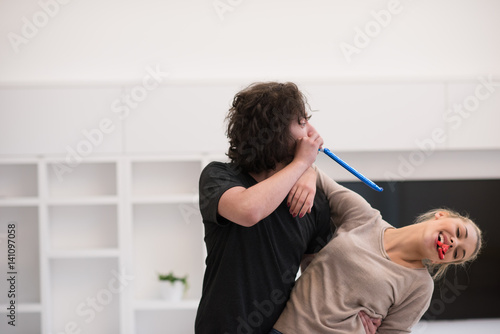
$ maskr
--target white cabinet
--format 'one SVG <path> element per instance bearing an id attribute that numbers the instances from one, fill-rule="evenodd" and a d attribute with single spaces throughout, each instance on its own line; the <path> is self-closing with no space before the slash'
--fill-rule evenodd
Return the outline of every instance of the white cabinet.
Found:
<path id="1" fill-rule="evenodd" d="M 113 106 L 122 100 L 130 88 L 114 86 L 35 87 L 17 88 L 0 87 L 0 108 L 3 114 L 0 124 L 0 154 L 10 155 L 29 154 L 60 154 L 64 160 L 75 163 L 100 154 L 179 154 L 198 154 L 202 152 L 224 152 L 228 147 L 225 118 L 235 94 L 252 82 L 228 83 L 187 83 L 173 82 L 161 85 L 124 113 Z M 435 140 L 436 149 L 500 149 L 500 136 L 496 126 L 499 122 L 500 96 L 497 78 L 484 77 L 485 84 L 480 80 L 448 81 L 444 80 L 414 81 L 377 80 L 322 82 L 295 82 L 306 95 L 313 113 L 312 123 L 323 137 L 326 144 L 336 151 L 352 152 L 420 150 L 421 143 L 433 139 L 433 131 L 441 131 L 443 139 Z M 455 104 L 463 104 L 463 113 L 458 113 L 453 110 Z M 475 98 L 479 105 L 476 109 Z"/>
<path id="2" fill-rule="evenodd" d="M 205 256 L 204 233 L 198 206 L 198 181 L 202 168 L 215 157 L 195 155 L 191 156 L 113 156 L 87 159 L 62 177 L 57 168 L 63 157 L 0 160 L 0 243 L 2 254 L 7 254 L 7 225 L 15 223 L 16 235 L 17 296 L 15 300 L 18 323 L 22 333 L 71 333 L 76 332 L 97 334 L 122 333 L 192 333 L 194 326 L 194 320 L 201 293 Z M 171 271 L 180 276 L 188 275 L 189 288 L 181 302 L 162 301 L 157 275 Z M 5 318 L 8 302 L 6 280 L 0 282 L 0 311 Z M 7 257 L 0 257 L 1 270 L 6 274 Z M 8 330 L 3 320 L 0 324 L 1 333 Z"/>

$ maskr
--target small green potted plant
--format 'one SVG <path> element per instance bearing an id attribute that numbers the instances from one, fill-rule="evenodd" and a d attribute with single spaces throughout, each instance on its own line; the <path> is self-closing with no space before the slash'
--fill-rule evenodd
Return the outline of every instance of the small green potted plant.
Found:
<path id="1" fill-rule="evenodd" d="M 188 288 L 187 275 L 183 277 L 178 277 L 173 274 L 173 272 L 168 273 L 167 275 L 159 273 L 158 277 L 160 284 L 160 291 L 162 296 L 165 300 L 172 301 L 181 301 L 185 292 Z"/>

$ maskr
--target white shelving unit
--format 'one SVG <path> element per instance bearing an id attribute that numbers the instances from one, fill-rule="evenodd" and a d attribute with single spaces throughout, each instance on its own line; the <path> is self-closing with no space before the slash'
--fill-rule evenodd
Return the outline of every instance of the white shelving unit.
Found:
<path id="1" fill-rule="evenodd" d="M 198 180 L 205 161 L 196 156 L 185 156 L 183 157 L 167 157 L 160 159 L 153 157 L 132 158 L 127 162 L 131 177 L 128 192 L 130 194 L 129 205 L 131 221 L 133 253 L 133 267 L 136 274 L 134 282 L 133 327 L 135 333 L 161 333 L 167 328 L 174 333 L 170 327 L 175 323 L 180 325 L 175 330 L 179 333 L 189 333 L 193 331 L 195 314 L 200 296 L 204 266 L 203 228 L 198 208 Z M 160 300 L 157 273 L 167 273 L 171 271 L 180 276 L 188 275 L 190 286 L 183 301 L 178 303 L 171 303 Z"/>
<path id="2" fill-rule="evenodd" d="M 75 332 L 98 334 L 121 333 L 126 334 L 149 333 L 193 333 L 195 313 L 200 299 L 206 252 L 203 237 L 204 233 L 198 206 L 198 183 L 200 172 L 210 160 L 224 160 L 219 156 L 200 155 L 186 156 L 115 156 L 87 158 L 64 175 L 56 172 L 64 156 L 0 159 L 0 244 L 2 253 L 6 255 L 6 232 L 8 222 L 16 222 L 18 254 L 18 286 L 19 296 L 16 300 L 20 331 L 27 334 L 36 333 L 46 334 Z M 161 300 L 157 274 L 171 271 L 180 276 L 188 275 L 189 287 L 182 301 L 174 303 Z M 6 313 L 7 295 L 0 293 L 1 314 Z M 4 320 L 0 325 L 0 332 L 8 329 Z M 6 283 L 2 280 L 0 291 L 7 291 Z M 6 256 L 0 258 L 0 263 L 5 269 Z"/>
<path id="3" fill-rule="evenodd" d="M 40 268 L 39 250 L 40 246 L 39 240 L 40 222 L 38 209 L 39 205 L 38 188 L 38 162 L 33 159 L 5 159 L 0 165 L 0 251 L 3 255 L 0 259 L 0 266 L 4 275 L 0 282 L 0 315 L 4 320 L 0 322 L 0 332 L 4 333 L 10 327 L 7 323 L 7 307 L 10 301 L 7 295 L 10 288 L 6 280 L 7 270 L 8 224 L 15 224 L 15 239 L 10 239 L 15 241 L 16 248 L 14 273 L 16 271 L 16 330 L 23 333 L 38 333 L 41 325 L 42 318 Z M 19 321 L 20 317 L 24 321 Z"/>
<path id="4" fill-rule="evenodd" d="M 43 278 L 43 308 L 47 313 L 42 333 L 63 333 L 81 330 L 82 333 L 111 333 L 119 331 L 123 305 L 122 296 L 109 287 L 114 273 L 120 273 L 122 269 L 121 261 L 123 257 L 119 243 L 121 211 L 119 169 L 120 160 L 116 158 L 88 159 L 65 173 L 58 172 L 60 160 L 56 158 L 46 158 L 41 163 L 41 212 L 42 230 L 44 243 L 40 251 L 42 260 Z"/>

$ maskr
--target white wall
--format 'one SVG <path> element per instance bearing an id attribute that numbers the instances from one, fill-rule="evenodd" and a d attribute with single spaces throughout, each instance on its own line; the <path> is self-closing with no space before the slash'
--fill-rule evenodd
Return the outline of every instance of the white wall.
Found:
<path id="1" fill-rule="evenodd" d="M 466 1 L 445 0 L 437 1 L 270 1 L 256 0 L 126 1 L 0 0 L 0 55 L 0 155 L 67 154 L 89 139 L 84 133 L 93 133 L 104 121 L 108 130 L 91 148 L 93 153 L 163 153 L 224 152 L 227 144 L 224 134 L 223 119 L 235 92 L 255 80 L 296 81 L 307 95 L 313 110 L 321 110 L 312 119 L 328 145 L 337 152 L 402 152 L 407 157 L 424 142 L 433 141 L 433 151 L 459 151 L 482 150 L 483 160 L 500 155 L 500 84 L 500 43 L 498 39 L 500 2 L 492 0 Z M 400 153 L 392 155 L 393 170 L 398 168 Z M 433 139 L 434 131 L 442 131 L 441 135 Z M 469 103 L 469 111 L 462 109 Z"/>
<path id="2" fill-rule="evenodd" d="M 478 75 L 500 75 L 500 44 L 498 39 L 500 3 L 495 0 L 373 0 L 357 1 L 341 0 L 287 1 L 243 0 L 127 0 L 86 1 L 72 0 L 1 0 L 0 5 L 0 83 L 102 82 L 141 79 L 144 66 L 157 63 L 171 72 L 171 80 L 206 80 L 233 79 L 240 83 L 255 79 L 307 79 L 398 78 L 419 80 L 429 78 L 474 78 Z M 353 54 L 349 63 L 339 47 L 343 42 L 359 47 L 359 54 Z M 355 31 L 368 29 L 373 37 L 363 40 Z M 373 12 L 377 13 L 386 26 L 377 28 Z M 214 7 L 216 3 L 226 5 L 220 16 Z M 41 7 L 47 7 L 53 18 L 45 14 Z M 390 19 L 381 13 L 392 10 Z M 9 37 L 10 32 L 26 39 Z"/>

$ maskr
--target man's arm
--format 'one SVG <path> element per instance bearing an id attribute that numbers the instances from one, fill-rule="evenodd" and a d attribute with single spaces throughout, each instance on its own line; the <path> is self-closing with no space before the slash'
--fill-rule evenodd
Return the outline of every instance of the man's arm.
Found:
<path id="1" fill-rule="evenodd" d="M 304 172 L 308 168 L 314 163 L 318 153 L 318 149 L 322 144 L 322 138 L 316 133 L 310 137 L 304 137 L 297 140 L 296 152 L 293 161 L 278 172 L 266 179 L 249 188 L 239 187 L 234 187 L 229 189 L 221 196 L 218 206 L 218 213 L 225 218 L 237 224 L 248 227 L 255 225 L 274 211 L 288 194 L 293 186 Z"/>

